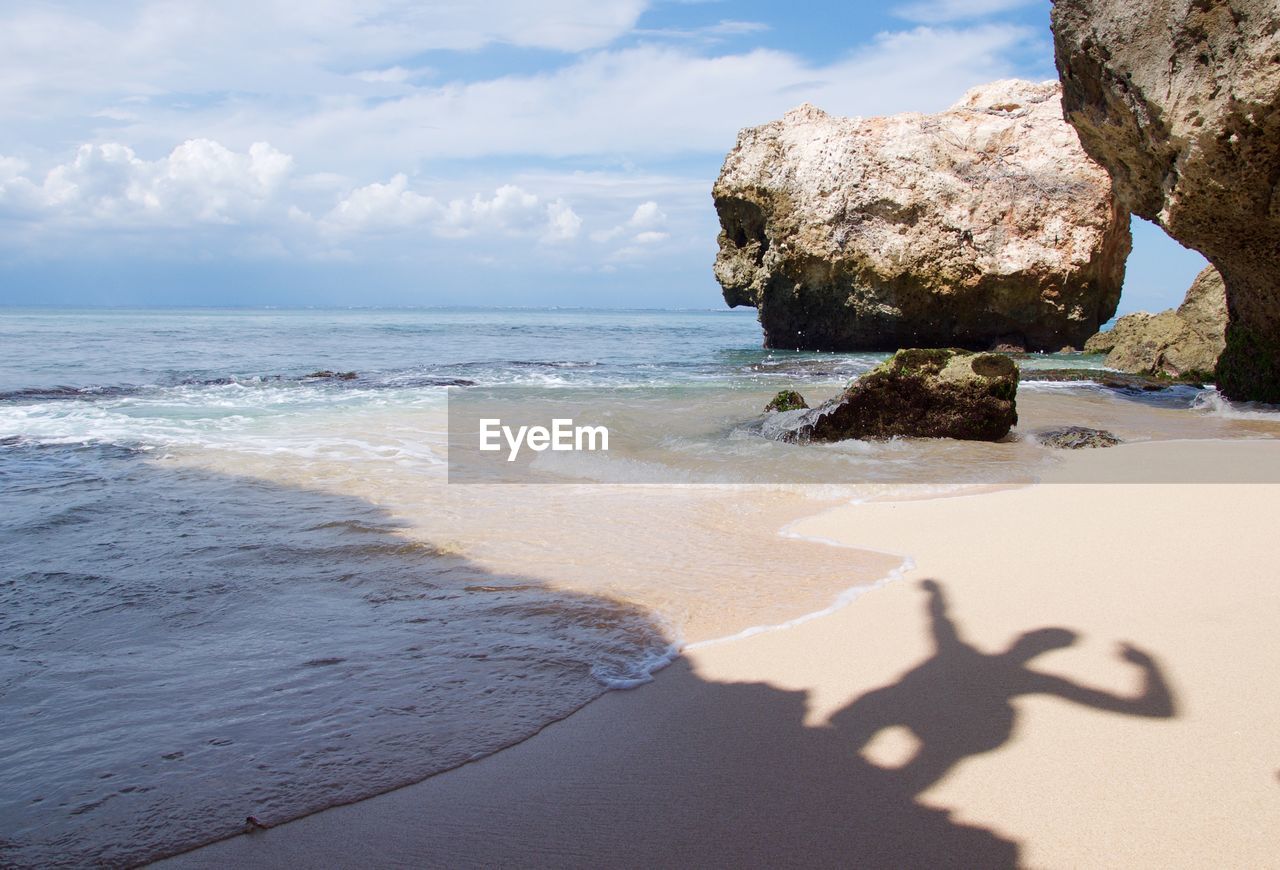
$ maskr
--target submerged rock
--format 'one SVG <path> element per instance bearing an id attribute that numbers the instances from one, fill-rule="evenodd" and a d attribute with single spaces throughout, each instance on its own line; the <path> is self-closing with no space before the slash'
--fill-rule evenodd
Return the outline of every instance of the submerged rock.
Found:
<path id="1" fill-rule="evenodd" d="M 1228 398 L 1280 402 L 1280 9 L 1274 0 L 1174 0 L 1158 4 L 1133 0 L 1057 0 L 1052 11 L 1057 65 L 1064 88 L 1063 104 L 1067 120 L 1078 130 L 1085 150 L 1110 171 L 1120 205 L 1162 226 L 1176 240 L 1203 253 L 1223 276 L 1230 322 L 1216 374 L 1217 386 Z"/>
<path id="2" fill-rule="evenodd" d="M 1034 433 L 1036 441 L 1045 446 L 1058 449 L 1106 448 L 1123 443 L 1118 437 L 1108 431 L 1083 427 L 1071 426 Z"/>
<path id="3" fill-rule="evenodd" d="M 1085 155 L 1074 131 L 1062 119 L 1058 84 L 1002 81 L 974 89 L 948 111 L 935 115 L 908 114 L 870 119 L 835 117 L 806 104 L 774 122 L 741 131 L 712 191 L 722 228 L 714 271 L 728 305 L 757 307 L 768 347 L 843 350 L 894 350 L 901 347 L 966 347 L 974 349 L 1049 350 L 1081 344 L 1115 313 L 1131 242 L 1128 213 L 1113 202 L 1108 174 Z"/>
<path id="4" fill-rule="evenodd" d="M 793 390 L 782 390 L 765 406 L 765 412 L 782 412 L 810 408 L 802 395 Z"/>
<path id="5" fill-rule="evenodd" d="M 1086 353 L 1107 353 L 1106 365 L 1126 372 L 1211 380 L 1219 357 L 1224 348 L 1227 313 L 1223 281 L 1216 269 L 1211 266 L 1203 270 L 1193 283 L 1180 307 L 1153 315 L 1145 312 L 1126 315 L 1118 320 L 1112 330 L 1094 335 L 1085 346 Z"/>
<path id="6" fill-rule="evenodd" d="M 893 357 L 851 383 L 842 395 L 813 410 L 782 413 L 765 422 L 764 434 L 775 439 L 800 442 L 887 438 L 897 436 L 946 438 L 994 441 L 1003 438 L 1017 421 L 1016 406 L 1018 367 L 1009 357 L 990 353 L 974 353 L 953 349 L 910 349 L 897 352 Z"/>
<path id="7" fill-rule="evenodd" d="M 305 378 L 316 379 L 327 379 L 352 380 L 358 378 L 358 373 L 353 371 L 341 372 L 337 372 L 330 370 L 319 370 L 304 376 Z"/>
<path id="8" fill-rule="evenodd" d="M 1177 386 L 1187 386 L 1202 387 L 1203 383 L 1197 379 L 1189 377 L 1174 377 L 1126 373 L 1097 368 L 1093 369 L 1074 368 L 1070 369 L 1052 369 L 1022 370 L 1020 380 L 1026 381 L 1071 382 L 1094 383 L 1114 390 L 1154 392 Z"/>

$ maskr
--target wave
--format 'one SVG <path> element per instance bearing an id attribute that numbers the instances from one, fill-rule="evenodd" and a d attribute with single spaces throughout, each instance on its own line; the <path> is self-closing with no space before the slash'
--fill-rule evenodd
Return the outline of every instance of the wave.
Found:
<path id="1" fill-rule="evenodd" d="M 1234 402 L 1223 396 L 1216 390 L 1203 390 L 1192 400 L 1191 409 L 1215 417 L 1240 420 L 1262 420 L 1272 422 L 1280 421 L 1280 405 L 1252 402 Z"/>

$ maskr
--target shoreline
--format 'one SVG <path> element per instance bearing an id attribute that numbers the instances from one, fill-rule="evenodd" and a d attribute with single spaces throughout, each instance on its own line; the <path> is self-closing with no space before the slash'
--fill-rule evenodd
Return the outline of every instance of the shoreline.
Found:
<path id="1" fill-rule="evenodd" d="M 1101 490 L 1069 483 L 1073 476 L 1142 451 L 1145 461 L 1178 465 L 1211 455 L 1246 473 L 1260 459 L 1280 458 L 1277 442 L 1150 442 L 1068 457 L 1053 479 L 1027 488 L 925 501 L 854 504 L 831 509 L 796 524 L 802 533 L 906 554 L 916 559 L 904 582 L 880 584 L 851 606 L 791 627 L 686 650 L 651 683 L 628 692 L 610 692 L 516 745 L 396 791 L 314 814 L 263 832 L 221 841 L 160 862 L 184 866 L 306 864 L 353 865 L 369 854 L 414 865 L 719 863 L 927 861 L 940 864 L 1280 864 L 1266 832 L 1280 826 L 1280 738 L 1271 733 L 1280 702 L 1255 692 L 1236 698 L 1230 688 L 1265 685 L 1280 665 L 1273 627 L 1280 616 L 1280 593 L 1265 572 L 1278 487 L 1264 484 L 1120 484 Z M 920 662 L 962 660 L 974 650 L 995 651 L 1011 637 L 1049 622 L 1071 627 L 1079 648 L 1053 650 L 1034 666 L 1089 703 L 1036 693 L 1000 704 L 996 717 L 1017 716 L 1019 727 L 981 752 L 965 752 L 954 734 L 985 731 L 990 718 L 964 712 L 964 695 L 942 704 L 956 728 L 927 731 L 951 764 L 941 776 L 906 786 L 899 764 L 913 752 L 910 734 L 889 726 L 859 744 L 858 703 L 877 687 L 901 687 Z M 936 579 L 951 604 L 965 654 L 931 659 L 920 616 L 923 578 Z M 1140 667 L 1116 654 L 1121 641 L 1148 655 L 1169 686 L 1172 716 L 1141 706 Z M 1144 508 L 1120 537 L 1095 537 L 1104 513 Z M 904 697 L 900 719 L 928 722 L 937 698 Z M 1113 564 L 1061 572 L 1086 542 Z M 1054 539 L 1012 537 L 1011 524 L 1041 531 L 1046 523 L 1060 526 Z M 1214 531 L 1233 534 L 1232 552 L 1209 552 Z M 1004 534 L 972 541 L 973 534 L 993 526 Z M 1163 524 L 1209 510 L 1194 523 Z M 1209 542 L 1184 534 L 1188 524 Z"/>

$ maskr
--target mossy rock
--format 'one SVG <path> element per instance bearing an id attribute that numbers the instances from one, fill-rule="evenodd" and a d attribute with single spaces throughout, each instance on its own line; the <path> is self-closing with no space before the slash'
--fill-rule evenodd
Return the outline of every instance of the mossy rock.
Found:
<path id="1" fill-rule="evenodd" d="M 1016 395 L 1019 372 L 1016 362 L 1003 354 L 969 352 L 955 349 L 904 349 L 848 386 L 843 395 L 798 417 L 779 437 L 792 441 L 837 441 L 849 439 L 880 439 L 900 436 L 995 441 L 1005 437 L 1017 421 Z"/>
<path id="2" fill-rule="evenodd" d="M 765 406 L 765 412 L 783 412 L 810 408 L 802 395 L 793 390 L 782 390 Z"/>

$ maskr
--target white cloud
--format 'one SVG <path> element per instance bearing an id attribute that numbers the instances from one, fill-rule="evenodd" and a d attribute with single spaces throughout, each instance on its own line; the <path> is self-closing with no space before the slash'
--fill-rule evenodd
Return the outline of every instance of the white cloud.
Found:
<path id="1" fill-rule="evenodd" d="M 73 158 L 36 174 L 25 161 L 0 155 L 0 215 L 24 229 L 22 243 L 37 253 L 42 235 L 46 254 L 62 249 L 66 232 L 102 231 L 119 241 L 131 232 L 140 246 L 169 244 L 174 231 L 221 228 L 239 233 L 229 247 L 235 254 L 256 257 L 302 252 L 309 256 L 352 256 L 348 245 L 360 239 L 414 231 L 454 240 L 508 237 L 549 244 L 569 242 L 578 237 L 584 220 L 563 197 L 544 197 L 511 183 L 499 186 L 490 194 L 443 197 L 417 191 L 406 174 L 348 189 L 333 206 L 322 205 L 339 180 L 337 176 L 293 178 L 293 158 L 263 142 L 238 153 L 212 140 L 189 140 L 157 160 L 142 159 L 128 146 L 113 143 L 80 145 Z M 19 241 L 11 232 L 6 241 Z"/>
<path id="2" fill-rule="evenodd" d="M 326 220 L 331 226 L 348 230 L 401 229 L 441 217 L 444 209 L 437 201 L 408 189 L 408 177 L 398 173 L 386 184 L 376 182 L 354 190 L 328 213 Z"/>
<path id="3" fill-rule="evenodd" d="M 638 204 L 628 220 L 609 229 L 596 232 L 590 237 L 597 242 L 608 242 L 623 237 L 628 237 L 630 241 L 645 244 L 650 244 L 667 238 L 668 234 L 659 230 L 667 221 L 667 216 L 661 210 L 656 201 L 649 200 Z"/>
<path id="4" fill-rule="evenodd" d="M 153 110 L 191 110 L 266 93 L 278 111 L 282 98 L 304 99 L 337 94 L 367 94 L 405 85 L 396 68 L 407 58 L 433 51 L 474 51 L 495 43 L 569 53 L 604 47 L 632 29 L 647 0 L 463 0 L 319 0 L 300 6 L 290 0 L 123 0 L 111 3 L 65 1 L 58 3 L 5 4 L 0 11 L 0 116 L 32 122 L 53 117 L 84 118 L 134 100 L 151 105 Z M 169 131 L 169 141 L 192 134 Z"/>
<path id="5" fill-rule="evenodd" d="M 381 83 L 400 84 L 405 82 L 415 75 L 430 71 L 413 71 L 400 66 L 393 66 L 385 69 L 366 70 L 355 73 L 354 77 L 363 82 L 376 84 Z"/>
<path id="6" fill-rule="evenodd" d="M 741 36 L 769 31 L 772 27 L 762 22 L 726 19 L 711 25 L 694 28 L 683 28 L 643 29 L 635 31 L 639 35 L 664 38 L 702 41 L 710 43 L 718 42 L 729 37 Z"/>
<path id="7" fill-rule="evenodd" d="M 570 205 L 561 198 L 548 202 L 516 185 L 502 185 L 490 196 L 476 194 L 469 198 L 455 198 L 445 202 L 410 189 L 408 177 L 399 173 L 387 183 L 374 183 L 352 190 L 322 220 L 323 229 L 331 233 L 352 233 L 398 231 L 417 228 L 445 238 L 460 239 L 478 235 L 528 236 L 551 242 L 569 241 L 577 236 L 583 221 Z"/>
<path id="8" fill-rule="evenodd" d="M 557 200 L 547 205 L 548 229 L 542 240 L 549 242 L 559 242 L 572 240 L 577 237 L 582 225 L 582 220 L 571 207 L 562 200 Z"/>
<path id="9" fill-rule="evenodd" d="M 113 143 L 81 145 L 72 161 L 52 167 L 39 182 L 10 168 L 0 188 L 0 205 L 31 214 L 39 213 L 55 220 L 121 225 L 144 223 L 234 223 L 254 215 L 270 202 L 292 169 L 292 158 L 264 143 L 254 143 L 247 152 L 237 153 L 214 141 L 197 139 L 185 141 L 164 158 L 152 161 L 141 159 L 127 146 Z"/>
<path id="10" fill-rule="evenodd" d="M 680 253 L 704 276 L 717 222 L 708 195 L 716 167 L 742 127 L 767 121 L 806 100 L 838 114 L 871 114 L 944 108 L 971 85 L 1019 72 L 1012 57 L 1042 37 L 1029 29 L 1000 24 L 921 26 L 869 38 L 853 35 L 848 53 L 822 63 L 791 52 L 749 47 L 766 24 L 728 19 L 706 27 L 648 33 L 635 27 L 647 0 L 510 0 L 415 2 L 408 0 L 318 0 L 302 8 L 284 1 L 123 0 L 113 5 L 65 0 L 47 4 L 10 4 L 0 10 L 0 149 L 0 205 L 10 251 L 44 234 L 46 250 L 68 250 L 72 231 L 119 230 L 102 244 L 170 246 L 201 236 L 216 240 L 200 254 L 374 258 L 444 256 L 481 262 L 519 243 L 568 268 L 665 261 Z M 456 69 L 442 49 L 469 52 L 497 43 L 560 52 L 534 71 L 474 73 L 506 53 L 468 54 Z M 1010 7 L 1014 0 L 933 0 L 903 7 L 920 21 L 949 21 Z M 74 155 L 49 150 L 54 142 L 86 142 Z"/>
<path id="11" fill-rule="evenodd" d="M 386 99 L 368 100 L 336 96 L 313 110 L 290 114 L 246 103 L 230 116 L 224 109 L 195 116 L 207 120 L 222 141 L 242 141 L 247 128 L 297 154 L 340 153 L 370 174 L 391 173 L 422 161 L 510 156 L 553 159 L 586 156 L 659 158 L 691 153 L 724 154 L 742 127 L 765 122 L 807 100 L 835 114 L 870 115 L 912 110 L 936 111 L 949 105 L 969 87 L 1012 74 L 1011 52 L 1036 35 L 1024 27 L 992 24 L 968 28 L 919 28 L 881 36 L 860 51 L 829 64 L 814 65 L 790 53 L 762 49 L 710 57 L 682 47 L 652 45 L 590 53 L 551 73 L 506 76 L 474 82 L 422 85 Z M 192 122 L 187 118 L 160 118 L 137 128 L 141 134 L 168 137 Z"/>
<path id="12" fill-rule="evenodd" d="M 666 220 L 666 216 L 655 201 L 647 201 L 636 207 L 629 222 L 631 226 L 640 228 L 657 226 L 663 224 Z"/>
<path id="13" fill-rule="evenodd" d="M 894 9 L 893 14 L 904 19 L 925 23 L 941 23 L 978 18 L 1041 4 L 1043 0 L 920 0 L 920 2 L 912 2 Z"/>
<path id="14" fill-rule="evenodd" d="M 444 222 L 445 232 L 465 235 L 475 232 L 478 228 L 487 227 L 513 233 L 531 230 L 543 214 L 538 197 L 514 185 L 506 184 L 497 189 L 492 197 L 485 197 L 477 193 L 470 201 L 456 200 L 449 203 Z"/>
<path id="15" fill-rule="evenodd" d="M 11 158 L 0 155 L 0 185 L 4 184 L 21 176 L 29 168 L 29 164 L 25 161 L 15 158 Z"/>

